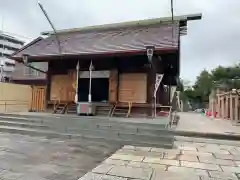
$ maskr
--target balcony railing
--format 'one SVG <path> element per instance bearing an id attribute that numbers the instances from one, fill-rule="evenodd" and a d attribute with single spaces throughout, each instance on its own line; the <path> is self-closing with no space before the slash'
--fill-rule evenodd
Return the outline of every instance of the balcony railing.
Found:
<path id="1" fill-rule="evenodd" d="M 0 44 L 11 47 L 18 49 L 19 49 L 23 46 L 22 45 L 14 43 L 8 41 L 2 40 L 0 40 Z"/>
<path id="2" fill-rule="evenodd" d="M 9 50 L 5 48 L 6 49 L 0 48 L 0 55 L 2 53 L 10 55 L 16 51 Z"/>

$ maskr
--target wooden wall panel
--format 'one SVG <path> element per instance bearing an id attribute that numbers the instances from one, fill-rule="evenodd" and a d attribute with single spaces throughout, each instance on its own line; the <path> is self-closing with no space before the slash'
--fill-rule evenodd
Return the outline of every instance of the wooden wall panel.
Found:
<path id="1" fill-rule="evenodd" d="M 45 101 L 46 87 L 36 86 L 32 88 L 32 97 L 31 110 L 33 111 L 42 112 L 44 111 Z"/>
<path id="2" fill-rule="evenodd" d="M 113 103 L 117 101 L 117 92 L 118 76 L 118 72 L 117 70 L 113 70 L 110 72 L 109 83 L 109 102 Z"/>
<path id="3" fill-rule="evenodd" d="M 122 102 L 144 103 L 146 103 L 147 99 L 147 74 L 143 73 L 123 73 L 125 74 L 121 74 L 119 78 L 119 101 Z"/>
<path id="4" fill-rule="evenodd" d="M 32 93 L 32 89 L 31 86 L 27 85 L 14 84 L 8 83 L 2 83 L 1 81 L 0 86 L 0 111 L 1 113 L 6 112 L 25 112 L 29 111 L 31 104 Z"/>
<path id="5" fill-rule="evenodd" d="M 75 97 L 75 90 L 73 84 L 74 83 L 72 77 L 68 75 L 53 75 L 51 78 L 51 87 L 50 100 L 70 101 L 74 101 Z"/>

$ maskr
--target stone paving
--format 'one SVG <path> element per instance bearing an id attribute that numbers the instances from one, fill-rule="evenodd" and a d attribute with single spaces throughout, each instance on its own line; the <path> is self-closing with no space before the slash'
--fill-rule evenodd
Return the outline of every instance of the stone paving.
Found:
<path id="1" fill-rule="evenodd" d="M 180 120 L 176 129 L 178 131 L 196 132 L 201 133 L 207 133 L 224 134 L 229 135 L 227 134 L 240 135 L 240 126 L 234 126 L 232 122 L 228 120 L 214 118 L 210 118 L 205 116 L 200 113 L 179 112 L 180 118 Z"/>
<path id="2" fill-rule="evenodd" d="M 93 168 L 121 147 L 120 146 L 111 144 L 107 142 L 97 142 L 89 140 L 57 139 L 47 139 L 43 137 L 35 137 L 11 134 L 4 134 L 0 133 L 0 180 L 76 180 Z"/>
<path id="3" fill-rule="evenodd" d="M 218 180 L 236 180 L 240 179 L 240 142 L 233 142 L 226 144 L 227 141 L 214 141 L 202 142 L 197 142 L 175 141 L 175 149 L 166 149 L 146 147 L 141 147 L 125 146 L 118 150 L 112 155 L 91 171 L 86 174 L 78 180 L 153 180 Z"/>

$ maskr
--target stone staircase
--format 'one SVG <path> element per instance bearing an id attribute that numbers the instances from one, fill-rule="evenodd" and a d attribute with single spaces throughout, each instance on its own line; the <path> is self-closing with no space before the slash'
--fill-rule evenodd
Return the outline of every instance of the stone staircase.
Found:
<path id="1" fill-rule="evenodd" d="M 64 114 L 68 105 L 68 103 L 62 103 L 58 102 L 60 103 L 56 104 L 52 113 L 55 114 Z"/>
<path id="2" fill-rule="evenodd" d="M 45 136 L 49 138 L 88 138 L 109 141 L 123 145 L 151 146 L 158 147 L 168 148 L 172 148 L 174 139 L 174 134 L 172 130 L 166 128 L 166 123 L 168 123 L 168 119 L 147 120 L 141 119 L 127 118 L 87 117 L 81 117 L 75 116 L 61 115 L 56 118 L 56 116 L 42 117 L 12 117 L 2 115 L 0 118 L 0 132 L 16 133 L 34 136 Z"/>
<path id="3" fill-rule="evenodd" d="M 96 108 L 96 115 L 99 116 L 103 116 L 107 117 L 110 116 L 112 109 L 112 105 L 110 104 L 103 104 L 101 105 L 97 105 Z"/>
<path id="4" fill-rule="evenodd" d="M 77 107 L 76 103 L 69 103 L 66 109 L 66 113 L 69 114 L 77 114 Z"/>

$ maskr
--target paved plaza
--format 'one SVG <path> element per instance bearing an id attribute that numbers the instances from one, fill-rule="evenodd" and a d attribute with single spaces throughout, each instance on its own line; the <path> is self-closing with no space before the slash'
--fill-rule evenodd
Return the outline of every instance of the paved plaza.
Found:
<path id="1" fill-rule="evenodd" d="M 179 136 L 175 137 L 175 141 L 173 149 L 165 149 L 152 147 L 120 146 L 119 144 L 101 140 L 85 139 L 73 139 L 34 137 L 26 135 L 0 133 L 0 179 L 9 180 L 107 180 L 203 180 L 236 180 L 240 179 L 240 141 L 186 137 Z M 238 127 L 230 127 L 229 123 L 222 121 L 216 126 L 217 122 L 197 114 L 182 114 L 181 115 L 180 123 L 177 129 L 189 131 L 207 132 L 224 133 L 230 131 L 237 134 L 239 132 Z"/>
<path id="2" fill-rule="evenodd" d="M 191 142 L 190 138 L 185 139 L 180 137 L 175 143 L 175 149 L 165 149 L 149 147 L 143 147 L 125 146 L 117 151 L 90 172 L 83 176 L 78 180 L 128 180 L 132 179 L 137 180 L 208 180 L 238 180 L 240 173 L 240 142 L 229 141 L 226 146 L 226 141 L 220 140 L 217 141 L 209 139 L 207 143 L 203 143 L 204 139 L 200 139 L 199 142 Z M 187 140 L 187 142 L 181 140 Z"/>

